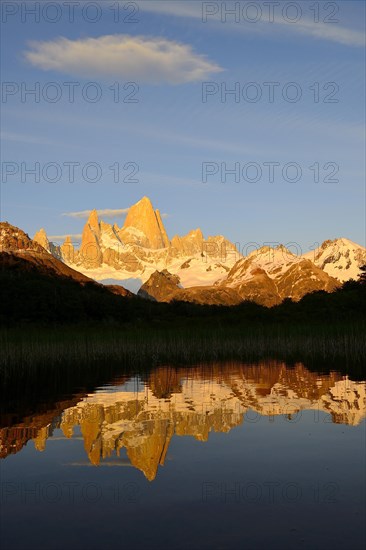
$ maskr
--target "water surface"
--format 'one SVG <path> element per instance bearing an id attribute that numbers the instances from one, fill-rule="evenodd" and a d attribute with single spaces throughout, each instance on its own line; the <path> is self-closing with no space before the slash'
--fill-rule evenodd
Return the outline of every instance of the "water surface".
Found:
<path id="1" fill-rule="evenodd" d="M 222 549 L 241 548 L 362 548 L 365 542 L 365 439 L 366 383 L 347 373 L 313 371 L 300 363 L 290 366 L 277 360 L 260 364 L 222 363 L 192 367 L 165 366 L 140 372 L 120 372 L 107 383 L 90 388 L 75 388 L 38 399 L 34 395 L 15 410 L 13 401 L 5 405 L 1 418 L 2 543 L 4 548 L 37 549 L 166 548 Z"/>

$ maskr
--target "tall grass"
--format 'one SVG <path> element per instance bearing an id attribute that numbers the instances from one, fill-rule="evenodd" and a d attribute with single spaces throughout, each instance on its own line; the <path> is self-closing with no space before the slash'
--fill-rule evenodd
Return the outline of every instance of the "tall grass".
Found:
<path id="1" fill-rule="evenodd" d="M 339 362 L 352 365 L 365 364 L 366 350 L 365 325 L 348 323 L 347 325 L 269 325 L 241 328 L 234 327 L 209 330 L 203 328 L 170 330 L 166 329 L 149 329 L 145 327 L 131 329 L 112 327 L 62 327 L 57 329 L 32 327 L 23 330 L 19 328 L 0 331 L 0 372 L 3 379 L 16 375 L 25 375 L 35 369 L 54 370 L 59 371 L 61 376 L 66 365 L 73 365 L 74 369 L 114 363 L 122 365 L 155 365 L 167 363 L 185 364 L 221 360 L 255 360 L 269 358 L 326 363 Z"/>

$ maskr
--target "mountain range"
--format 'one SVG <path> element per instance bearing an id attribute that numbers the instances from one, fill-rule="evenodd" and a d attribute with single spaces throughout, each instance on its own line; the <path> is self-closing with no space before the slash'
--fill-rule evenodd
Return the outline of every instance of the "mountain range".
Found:
<path id="1" fill-rule="evenodd" d="M 248 299 L 267 306 L 279 305 L 286 297 L 296 301 L 309 292 L 321 290 L 331 292 L 347 280 L 357 279 L 362 265 L 366 263 L 366 248 L 345 238 L 324 241 L 320 248 L 302 255 L 297 255 L 281 245 L 275 247 L 263 246 L 243 256 L 235 245 L 221 235 L 205 237 L 199 227 L 183 236 L 175 236 L 169 239 L 159 210 L 155 210 L 149 198 L 144 197 L 130 208 L 122 227 L 99 220 L 97 210 L 92 211 L 83 229 L 80 246 L 76 246 L 69 235 L 61 246 L 49 241 L 45 229 L 41 229 L 34 235 L 34 241 L 40 245 L 54 258 L 75 271 L 97 281 L 117 283 L 138 292 L 140 296 L 158 301 L 182 300 L 199 303 L 233 305 Z"/>
<path id="2" fill-rule="evenodd" d="M 155 211 L 148 197 L 144 197 L 130 208 L 122 228 L 99 220 L 97 211 L 93 209 L 83 229 L 80 247 L 74 246 L 71 237 L 67 237 L 62 245 L 56 245 L 48 240 L 46 231 L 42 228 L 34 235 L 34 239 L 50 253 L 70 266 L 94 279 L 101 281 L 108 279 L 118 280 L 122 283 L 132 278 L 138 280 L 139 286 L 148 279 L 155 270 L 167 269 L 171 272 L 179 275 L 184 286 L 213 284 L 220 276 L 224 276 L 241 256 L 234 245 L 222 236 L 211 236 L 205 239 L 200 229 L 193 230 L 183 237 L 176 235 L 169 241 L 159 210 Z"/>
<path id="3" fill-rule="evenodd" d="M 316 291 L 332 292 L 348 280 L 358 278 L 361 266 L 366 264 L 366 249 L 345 238 L 325 241 L 318 249 L 301 256 L 293 253 L 282 245 L 275 247 L 263 246 L 243 257 L 234 244 L 221 235 L 205 238 L 199 228 L 182 237 L 175 235 L 170 241 L 158 210 L 154 209 L 149 199 L 145 197 L 130 208 L 123 227 L 106 223 L 98 218 L 97 210 L 92 211 L 84 227 L 80 247 L 75 247 L 69 236 L 61 246 L 49 241 L 45 229 L 38 231 L 32 240 L 23 230 L 5 222 L 0 222 L 0 248 L 2 268 L 36 272 L 42 276 L 50 276 L 70 280 L 84 287 L 104 289 L 124 297 L 133 295 L 122 285 L 132 280 L 139 283 L 135 290 L 140 297 L 159 302 L 181 301 L 212 305 L 235 305 L 248 300 L 269 307 L 279 304 L 287 298 L 297 301 L 307 294 Z"/>

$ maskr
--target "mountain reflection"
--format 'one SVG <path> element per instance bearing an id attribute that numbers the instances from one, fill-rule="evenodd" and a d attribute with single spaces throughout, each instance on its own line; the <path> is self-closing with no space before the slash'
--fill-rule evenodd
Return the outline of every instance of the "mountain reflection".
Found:
<path id="1" fill-rule="evenodd" d="M 272 417 L 283 414 L 291 421 L 301 421 L 300 414 L 302 410 L 313 410 L 316 416 L 319 411 L 330 414 L 332 422 L 357 425 L 364 419 L 366 412 L 366 382 L 354 382 L 337 372 L 320 374 L 309 371 L 300 363 L 290 368 L 284 363 L 276 361 L 258 365 L 236 364 L 222 364 L 184 368 L 162 367 L 155 369 L 142 378 L 125 376 L 113 381 L 113 386 L 105 387 L 87 395 L 75 395 L 69 400 L 56 402 L 53 407 L 28 417 L 14 424 L 7 417 L 5 426 L 0 430 L 1 448 L 1 458 L 20 451 L 31 438 L 37 450 L 43 451 L 55 428 L 61 428 L 66 438 L 71 438 L 79 426 L 81 432 L 86 453 L 91 464 L 98 465 L 105 459 L 119 456 L 121 449 L 125 449 L 131 465 L 142 471 L 148 480 L 154 480 L 159 466 L 164 464 L 172 436 L 192 436 L 201 441 L 207 441 L 210 432 L 227 432 L 244 422 L 258 422 L 261 416 Z"/>

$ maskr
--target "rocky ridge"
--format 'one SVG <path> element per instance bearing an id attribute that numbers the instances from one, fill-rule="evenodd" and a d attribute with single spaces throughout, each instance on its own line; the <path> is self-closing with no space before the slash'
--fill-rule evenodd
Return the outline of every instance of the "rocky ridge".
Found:
<path id="1" fill-rule="evenodd" d="M 97 211 L 93 209 L 83 229 L 80 247 L 76 247 L 69 236 L 60 246 L 50 242 L 44 229 L 36 233 L 35 240 L 54 256 L 76 270 L 98 281 L 107 280 L 114 283 L 131 280 L 135 289 L 140 280 L 140 295 L 161 301 L 184 300 L 200 303 L 233 305 L 243 300 L 251 300 L 266 306 L 273 306 L 288 298 L 298 300 L 307 293 L 319 290 L 332 291 L 341 283 L 352 278 L 356 280 L 360 272 L 360 266 L 366 263 L 366 249 L 346 239 L 327 240 L 317 249 L 302 256 L 293 253 L 281 245 L 276 247 L 264 246 L 243 257 L 234 244 L 221 235 L 205 237 L 199 227 L 183 236 L 176 235 L 169 241 L 159 209 L 155 211 L 149 198 L 144 197 L 129 209 L 126 219 L 122 227 L 99 220 Z M 178 277 L 174 282 L 172 276 Z"/>
<path id="2" fill-rule="evenodd" d="M 167 271 L 155 272 L 141 288 L 139 292 L 140 296 L 162 301 L 169 302 L 173 300 L 222 305 L 234 305 L 247 300 L 269 307 L 280 304 L 286 297 L 298 302 L 306 293 L 321 290 L 331 292 L 340 286 L 339 282 L 317 267 L 309 260 L 294 255 L 288 250 L 283 247 L 272 248 L 265 247 L 253 252 L 249 256 L 238 261 L 232 268 L 227 275 L 212 286 L 191 287 L 184 290 L 178 287 L 179 280 L 173 279 L 171 274 Z"/>

